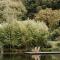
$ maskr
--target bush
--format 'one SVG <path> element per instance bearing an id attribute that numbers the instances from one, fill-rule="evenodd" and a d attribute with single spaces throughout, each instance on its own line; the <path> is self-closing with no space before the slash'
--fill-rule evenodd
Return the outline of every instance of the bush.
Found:
<path id="1" fill-rule="evenodd" d="M 60 43 L 57 43 L 57 47 L 60 47 Z"/>
<path id="2" fill-rule="evenodd" d="M 24 5 L 21 0 L 17 1 L 19 0 L 15 1 L 17 0 L 0 0 L 0 20 L 1 22 L 5 21 L 9 22 L 9 21 L 17 19 L 20 20 L 20 19 L 27 11 Z"/>
<path id="3" fill-rule="evenodd" d="M 44 47 L 45 46 L 47 42 L 48 28 L 44 23 L 45 22 L 38 22 L 32 21 L 28 20 L 30 21 L 16 21 L 9 24 L 8 22 L 6 26 L 6 24 L 1 26 L 3 26 L 3 30 L 1 27 L 0 29 L 1 33 L 0 31 L 0 42 L 1 40 L 3 44 L 9 44 L 14 46 L 15 45 L 20 47 L 23 46 L 27 47 L 31 46 L 29 47 L 36 46 L 43 46 Z M 4 28 L 4 26 L 5 26 L 5 27 Z M 1 29 L 2 29 L 2 30 L 1 31 Z"/>
<path id="4" fill-rule="evenodd" d="M 51 27 L 50 28 L 54 25 L 53 29 L 57 24 L 58 26 L 58 22 L 56 25 L 56 22 L 60 20 L 60 10 L 53 10 L 49 8 L 45 8 L 47 9 L 41 10 L 36 14 L 35 20 L 38 21 L 36 20 L 40 21 L 44 21 L 47 25 L 47 26 Z"/>
<path id="5" fill-rule="evenodd" d="M 54 29 L 49 35 L 49 39 L 53 41 L 56 41 L 60 39 L 59 36 L 60 38 L 60 28 L 56 29 Z"/>

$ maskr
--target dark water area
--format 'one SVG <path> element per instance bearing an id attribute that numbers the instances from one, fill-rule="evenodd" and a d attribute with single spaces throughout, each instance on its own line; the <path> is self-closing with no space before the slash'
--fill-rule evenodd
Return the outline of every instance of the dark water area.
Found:
<path id="1" fill-rule="evenodd" d="M 58 54 L 54 55 L 50 54 L 52 55 L 42 55 L 44 54 L 40 55 L 33 55 L 21 54 L 23 55 L 16 54 L 18 55 L 14 54 L 15 55 L 7 54 L 9 55 L 4 54 L 6 55 L 0 55 L 0 60 L 60 60 L 60 55 Z"/>

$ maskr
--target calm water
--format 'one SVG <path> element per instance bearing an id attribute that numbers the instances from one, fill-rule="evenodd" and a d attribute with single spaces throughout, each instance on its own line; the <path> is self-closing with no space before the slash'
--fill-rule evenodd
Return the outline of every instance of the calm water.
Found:
<path id="1" fill-rule="evenodd" d="M 0 60 L 60 60 L 60 55 L 0 55 Z"/>

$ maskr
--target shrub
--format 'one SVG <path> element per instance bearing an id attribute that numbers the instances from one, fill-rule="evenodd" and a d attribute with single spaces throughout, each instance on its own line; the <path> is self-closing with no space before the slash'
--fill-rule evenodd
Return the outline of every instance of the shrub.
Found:
<path id="1" fill-rule="evenodd" d="M 21 0 L 0 0 L 0 16 L 1 14 L 0 18 L 1 16 L 0 20 L 1 22 L 6 21 L 8 21 L 9 23 L 9 21 L 17 19 L 20 20 L 20 19 L 27 11 L 24 5 Z"/>
<path id="2" fill-rule="evenodd" d="M 29 44 L 36 46 L 38 45 L 41 46 L 39 45 L 44 46 L 45 45 L 46 37 L 48 36 L 46 36 L 48 33 L 48 29 L 44 22 L 41 22 L 29 21 L 24 22 L 27 23 L 26 25 L 28 29 L 28 31 L 30 34 L 28 35 L 31 35 L 31 40 L 30 42 L 28 38 Z M 44 28 L 45 28 L 45 29 L 44 30 Z"/>
<path id="3" fill-rule="evenodd" d="M 57 43 L 57 47 L 60 47 L 60 43 Z"/>
<path id="4" fill-rule="evenodd" d="M 54 40 L 52 41 L 56 40 L 55 41 L 60 39 L 59 36 L 60 38 L 60 28 L 56 29 L 54 29 L 49 35 L 50 40 Z"/>
<path id="5" fill-rule="evenodd" d="M 1 27 L 0 29 L 1 33 L 0 31 L 0 41 L 2 41 L 4 45 L 5 44 L 9 44 L 14 46 L 15 45 L 20 47 L 23 46 L 27 47 L 31 46 L 29 47 L 38 46 L 43 46 L 44 47 L 45 46 L 47 42 L 48 28 L 44 23 L 45 22 L 39 22 L 41 23 L 33 21 L 32 21 L 28 20 L 30 21 L 15 21 L 9 24 L 9 22 L 6 26 L 6 24 L 1 26 L 3 26 L 3 30 Z M 5 26 L 5 27 L 4 28 L 4 26 Z M 2 30 L 1 31 L 1 29 L 2 29 Z"/>
<path id="6" fill-rule="evenodd" d="M 47 22 L 46 23 L 50 28 L 54 25 L 55 26 L 57 25 L 55 23 L 60 20 L 60 10 L 54 10 L 50 9 L 46 8 L 48 9 L 40 10 L 36 15 L 35 20 L 38 21 L 36 20 L 41 21 Z M 53 26 L 53 28 L 54 28 L 54 27 Z"/>

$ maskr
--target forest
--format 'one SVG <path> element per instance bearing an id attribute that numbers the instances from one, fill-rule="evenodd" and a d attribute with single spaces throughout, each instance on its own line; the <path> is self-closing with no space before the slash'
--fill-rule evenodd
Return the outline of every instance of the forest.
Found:
<path id="1" fill-rule="evenodd" d="M 60 0 L 0 0 L 0 46 L 2 46 L 5 50 L 5 48 L 18 49 L 28 51 L 26 50 L 31 51 L 32 48 L 36 47 L 36 46 L 41 48 L 41 51 L 60 51 Z"/>

